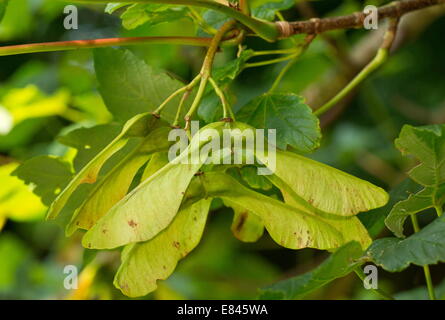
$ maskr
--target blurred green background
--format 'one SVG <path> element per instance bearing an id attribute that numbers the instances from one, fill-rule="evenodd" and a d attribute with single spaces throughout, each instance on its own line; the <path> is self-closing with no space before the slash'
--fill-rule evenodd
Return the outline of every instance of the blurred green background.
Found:
<path id="1" fill-rule="evenodd" d="M 111 283 L 120 258 L 118 252 L 103 252 L 99 254 L 81 247 L 78 234 L 71 238 L 65 238 L 61 228 L 53 223 L 44 221 L 45 207 L 20 180 L 9 175 L 20 162 L 37 155 L 49 154 L 73 158 L 73 151 L 55 141 L 58 135 L 75 127 L 106 123 L 112 120 L 98 92 L 91 50 L 80 50 L 72 52 L 45 53 L 0 57 L 0 299 L 125 299 Z M 323 140 L 321 148 L 311 157 L 372 182 L 390 191 L 407 178 L 404 173 L 414 164 L 400 156 L 392 143 L 404 123 L 419 125 L 444 122 L 445 118 L 445 10 L 435 9 L 407 20 L 390 61 L 333 111 L 322 118 Z M 282 249 L 265 235 L 257 244 L 244 244 L 235 239 L 230 231 L 232 212 L 227 209 L 216 209 L 212 215 L 200 246 L 186 259 L 182 261 L 171 278 L 162 282 L 156 292 L 145 298 L 153 299 L 255 299 L 258 288 L 311 270 L 326 258 L 327 253 L 308 249 L 297 251 Z M 103 6 L 79 5 L 79 29 L 66 31 L 63 27 L 63 9 L 66 3 L 52 0 L 12 0 L 8 6 L 4 20 L 0 24 L 0 45 L 119 36 L 163 35 L 196 35 L 196 27 L 187 19 L 152 27 L 142 26 L 130 31 L 122 29 L 119 16 L 104 13 Z M 316 40 L 307 52 L 285 77 L 280 89 L 294 92 L 305 96 L 309 105 L 315 107 L 334 93 L 333 88 L 340 86 L 371 57 L 377 45 L 375 31 L 349 30 L 333 32 Z M 150 65 L 162 69 L 185 81 L 189 80 L 199 71 L 204 49 L 166 45 L 141 45 L 129 48 Z M 245 70 L 232 87 L 236 109 L 267 90 L 283 65 Z M 422 268 L 412 267 L 401 273 L 393 274 L 380 270 L 380 286 L 401 298 L 427 299 Z M 319 299 L 376 299 L 376 295 L 364 289 L 361 281 L 353 275 L 337 280 L 308 297 Z M 312 8 L 319 17 L 346 14 L 361 9 L 366 4 L 381 4 L 389 1 L 311 1 Z M 79 291 L 67 291 L 63 285 L 65 265 L 75 265 L 81 270 Z M 445 293 L 445 265 L 432 266 L 433 280 L 443 298 Z M 306 19 L 312 14 L 305 5 L 282 12 L 287 19 Z M 269 44 L 257 39 L 248 39 L 245 45 L 258 50 L 274 49 L 287 43 Z M 234 50 L 227 50 L 218 56 L 217 64 L 222 65 L 234 57 Z M 390 235 L 381 224 L 373 229 L 374 236 Z M 14 123 L 8 122 L 8 114 L 14 115 Z M 421 215 L 425 223 L 433 216 Z M 368 220 L 372 212 L 363 218 Z"/>

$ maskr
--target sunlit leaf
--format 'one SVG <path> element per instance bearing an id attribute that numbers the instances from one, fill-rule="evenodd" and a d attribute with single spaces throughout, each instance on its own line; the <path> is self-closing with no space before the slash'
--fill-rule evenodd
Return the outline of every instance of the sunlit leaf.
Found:
<path id="1" fill-rule="evenodd" d="M 108 3 L 104 11 L 109 14 L 111 14 L 123 7 L 131 5 L 128 3 Z"/>
<path id="2" fill-rule="evenodd" d="M 7 219 L 12 219 L 16 221 L 27 221 L 38 220 L 44 216 L 45 208 L 38 196 L 33 193 L 31 187 L 26 186 L 24 182 L 10 174 L 18 167 L 18 163 L 11 163 L 0 166 L 0 179 L 1 183 L 0 194 L 0 218 L 3 222 Z"/>
<path id="3" fill-rule="evenodd" d="M 7 93 L 2 99 L 0 103 L 1 106 L 8 111 L 8 113 L 12 120 L 14 126 L 28 119 L 37 118 L 41 118 L 58 115 L 63 115 L 68 108 L 68 104 L 70 96 L 66 90 L 60 90 L 52 95 L 47 95 L 40 91 L 38 87 L 34 85 L 29 85 L 23 88 L 16 88 L 9 91 Z"/>
<path id="4" fill-rule="evenodd" d="M 49 206 L 57 196 L 66 186 L 73 177 L 69 164 L 57 158 L 48 156 L 39 156 L 26 161 L 17 168 L 12 174 L 24 181 L 25 183 L 33 186 L 33 192 L 41 198 L 43 203 Z"/>

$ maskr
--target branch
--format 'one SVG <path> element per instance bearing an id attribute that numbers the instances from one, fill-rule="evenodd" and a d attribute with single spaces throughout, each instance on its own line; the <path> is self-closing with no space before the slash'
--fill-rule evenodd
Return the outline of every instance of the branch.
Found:
<path id="1" fill-rule="evenodd" d="M 281 38 L 286 38 L 298 34 L 311 34 L 322 33 L 327 31 L 339 29 L 360 28 L 364 27 L 364 22 L 367 16 L 364 12 L 356 12 L 350 15 L 319 19 L 316 18 L 304 21 L 288 22 L 276 22 L 280 30 Z M 405 0 L 401 1 L 397 1 L 379 8 L 378 13 L 379 21 L 388 18 L 399 18 L 407 13 L 437 5 L 445 4 L 445 0 Z"/>
<path id="2" fill-rule="evenodd" d="M 384 36 L 383 42 L 374 59 L 343 89 L 329 101 L 321 107 L 314 112 L 315 115 L 319 116 L 329 110 L 333 107 L 340 101 L 344 98 L 354 89 L 361 83 L 373 72 L 381 66 L 387 59 L 392 45 L 396 36 L 399 19 L 395 17 L 391 22 Z"/>
<path id="3" fill-rule="evenodd" d="M 209 0 L 128 0 L 127 3 L 160 3 L 197 6 L 206 7 L 227 14 L 242 23 L 260 36 L 269 41 L 273 41 L 279 38 L 283 38 L 302 33 L 310 34 L 326 32 L 330 30 L 362 27 L 366 16 L 363 12 L 357 12 L 351 15 L 320 19 L 316 18 L 305 21 L 290 22 L 282 21 L 273 23 L 253 18 L 228 6 Z M 132 37 L 130 38 L 115 38 L 41 43 L 18 45 L 0 47 L 0 56 L 12 55 L 28 53 L 46 52 L 72 50 L 83 48 L 94 48 L 118 45 L 133 45 L 146 43 L 190 45 L 209 47 L 212 38 L 184 37 Z M 379 18 L 397 18 L 407 13 L 437 5 L 445 4 L 445 0 L 405 0 L 403 1 L 398 1 L 378 9 Z M 77 0 L 77 2 L 86 3 L 108 3 L 110 0 Z"/>
<path id="4" fill-rule="evenodd" d="M 427 285 L 428 293 L 431 301 L 432 300 L 436 300 L 436 297 L 434 288 L 431 276 L 429 265 L 424 265 L 423 268 L 426 281 Z M 410 215 L 415 234 L 416 232 L 417 234 L 420 230 L 416 214 L 412 214 Z"/>
<path id="5" fill-rule="evenodd" d="M 35 43 L 31 44 L 15 45 L 0 47 L 0 56 L 14 55 L 30 53 L 62 51 L 73 50 L 85 48 L 96 48 L 112 46 L 133 45 L 149 43 L 156 44 L 175 44 L 207 47 L 210 45 L 212 38 L 186 37 L 130 37 L 128 38 L 111 38 L 87 40 L 61 41 L 57 42 Z"/>
<path id="6" fill-rule="evenodd" d="M 216 35 L 213 37 L 212 42 L 209 47 L 208 51 L 204 60 L 202 68 L 200 72 L 201 80 L 197 93 L 193 102 L 189 110 L 185 116 L 186 125 L 185 129 L 187 132 L 190 128 L 190 122 L 192 117 L 197 110 L 205 93 L 206 86 L 211 76 L 212 67 L 214 62 L 215 56 L 217 52 L 221 42 L 227 32 L 231 30 L 236 22 L 235 20 L 230 20 L 223 25 L 218 31 Z"/>
<path id="7" fill-rule="evenodd" d="M 301 93 L 306 98 L 307 104 L 316 109 L 323 105 L 352 80 L 360 70 L 364 68 L 375 55 L 375 50 L 381 43 L 385 29 L 381 28 L 373 32 L 369 33 L 356 44 L 348 54 L 348 60 L 351 62 L 347 70 L 335 66 L 329 71 L 324 76 L 320 81 L 311 85 Z M 432 7 L 423 10 L 417 11 L 405 16 L 400 22 L 398 35 L 392 50 L 396 50 L 408 42 L 417 38 L 432 24 L 445 14 L 445 5 L 438 8 Z M 324 115 L 321 120 L 322 129 L 326 127 L 337 119 L 340 114 L 345 111 L 348 105 L 348 101 L 353 97 L 352 93 L 347 99 L 343 99 L 339 104 Z"/>

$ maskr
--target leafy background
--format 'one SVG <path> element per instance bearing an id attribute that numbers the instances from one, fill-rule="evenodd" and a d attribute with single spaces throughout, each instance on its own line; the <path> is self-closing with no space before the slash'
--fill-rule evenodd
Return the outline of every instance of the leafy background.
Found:
<path id="1" fill-rule="evenodd" d="M 49 154 L 73 158 L 73 151 L 57 141 L 56 137 L 75 128 L 107 123 L 113 119 L 113 115 L 107 110 L 100 94 L 94 70 L 94 58 L 91 49 L 72 52 L 0 57 L 0 107 L 16 114 L 11 132 L 0 126 L 0 271 L 0 298 L 27 299 L 44 299 L 49 298 L 126 299 L 112 285 L 112 279 L 118 265 L 118 255 L 113 253 L 96 254 L 81 247 L 79 235 L 66 239 L 61 228 L 52 222 L 43 222 L 45 207 L 23 184 L 8 175 L 19 163 L 34 156 Z M 445 17 L 435 18 L 428 28 L 400 47 L 385 66 L 368 80 L 350 97 L 340 113 L 322 121 L 323 138 L 320 149 L 310 156 L 383 187 L 399 200 L 406 198 L 406 191 L 417 192 L 420 188 L 407 180 L 405 172 L 415 164 L 413 159 L 402 157 L 393 142 L 404 124 L 420 125 L 445 122 L 445 69 L 443 31 L 445 27 Z M 201 244 L 188 258 L 181 262 L 176 272 L 147 298 L 228 299 L 258 297 L 258 288 L 312 270 L 328 257 L 326 253 L 308 249 L 296 251 L 280 249 L 267 235 L 255 244 L 245 244 L 236 240 L 230 232 L 232 211 L 215 207 Z M 80 30 L 66 31 L 63 27 L 63 4 L 52 0 L 15 0 L 10 2 L 0 27 L 1 45 L 115 36 L 168 35 L 193 35 L 198 31 L 188 17 L 170 23 L 148 24 L 135 12 L 123 16 L 125 29 L 118 14 L 105 14 L 102 6 L 79 5 Z M 280 90 L 289 91 L 306 96 L 323 86 L 330 74 L 341 69 L 338 58 L 326 40 L 319 38 L 293 67 L 280 86 Z M 166 45 L 140 45 L 128 50 L 155 71 L 163 68 L 173 76 L 168 81 L 187 81 L 199 71 L 204 49 Z M 232 87 L 235 110 L 267 92 L 281 66 L 248 69 L 241 73 Z M 380 286 L 389 292 L 399 292 L 399 298 L 427 298 L 422 268 L 412 267 L 400 273 L 391 273 L 380 269 Z M 326 299 L 375 299 L 376 295 L 363 289 L 362 283 L 355 274 L 340 278 L 302 297 Z M 344 1 L 312 1 L 315 11 L 324 16 L 344 14 L 361 9 L 365 2 L 352 0 Z M 384 227 L 383 219 L 390 211 L 390 206 L 361 216 L 373 236 L 384 237 L 393 235 Z M 347 52 L 367 35 L 367 31 L 335 31 L 331 36 Z M 80 290 L 68 291 L 63 288 L 63 267 L 69 263 L 82 269 Z M 439 297 L 445 294 L 445 265 L 432 265 L 432 275 Z M 212 96 L 208 98 L 199 113 L 201 119 L 208 122 L 220 116 L 212 112 Z M 287 10 L 290 1 L 276 1 L 276 5 L 288 19 L 301 19 L 301 14 L 294 9 Z M 277 45 L 250 38 L 247 43 L 250 48 L 261 50 L 276 49 Z M 217 60 L 219 66 L 229 65 L 236 52 L 227 49 Z M 204 15 L 208 24 L 217 26 L 224 18 L 210 11 Z M 264 18 L 273 17 L 273 4 L 256 13 Z M 418 216 L 422 225 L 434 219 L 434 211 Z M 114 70 L 116 61 L 102 59 L 102 67 Z M 387 1 L 366 1 L 373 4 L 381 4 Z M 127 116 L 123 113 L 114 115 L 114 119 Z M 175 18 L 184 13 L 170 12 Z M 256 7 L 267 1 L 256 0 Z M 314 270 L 313 279 L 321 276 Z M 409 226 L 404 233 L 411 234 Z"/>

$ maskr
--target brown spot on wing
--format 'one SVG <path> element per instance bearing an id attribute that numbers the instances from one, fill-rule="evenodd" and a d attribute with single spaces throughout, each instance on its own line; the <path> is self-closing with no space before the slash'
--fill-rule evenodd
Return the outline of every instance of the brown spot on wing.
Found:
<path id="1" fill-rule="evenodd" d="M 130 220 L 129 222 L 128 220 L 128 225 L 133 228 L 137 227 L 138 224 L 132 220 Z"/>
<path id="2" fill-rule="evenodd" d="M 82 183 L 92 184 L 95 183 L 97 179 L 97 175 L 93 172 L 89 172 L 87 176 L 86 176 L 81 180 L 81 184 Z"/>
<path id="3" fill-rule="evenodd" d="M 235 229 L 237 233 L 241 232 L 242 229 L 246 221 L 248 216 L 248 212 L 247 211 L 240 213 L 239 219 L 236 225 Z"/>

